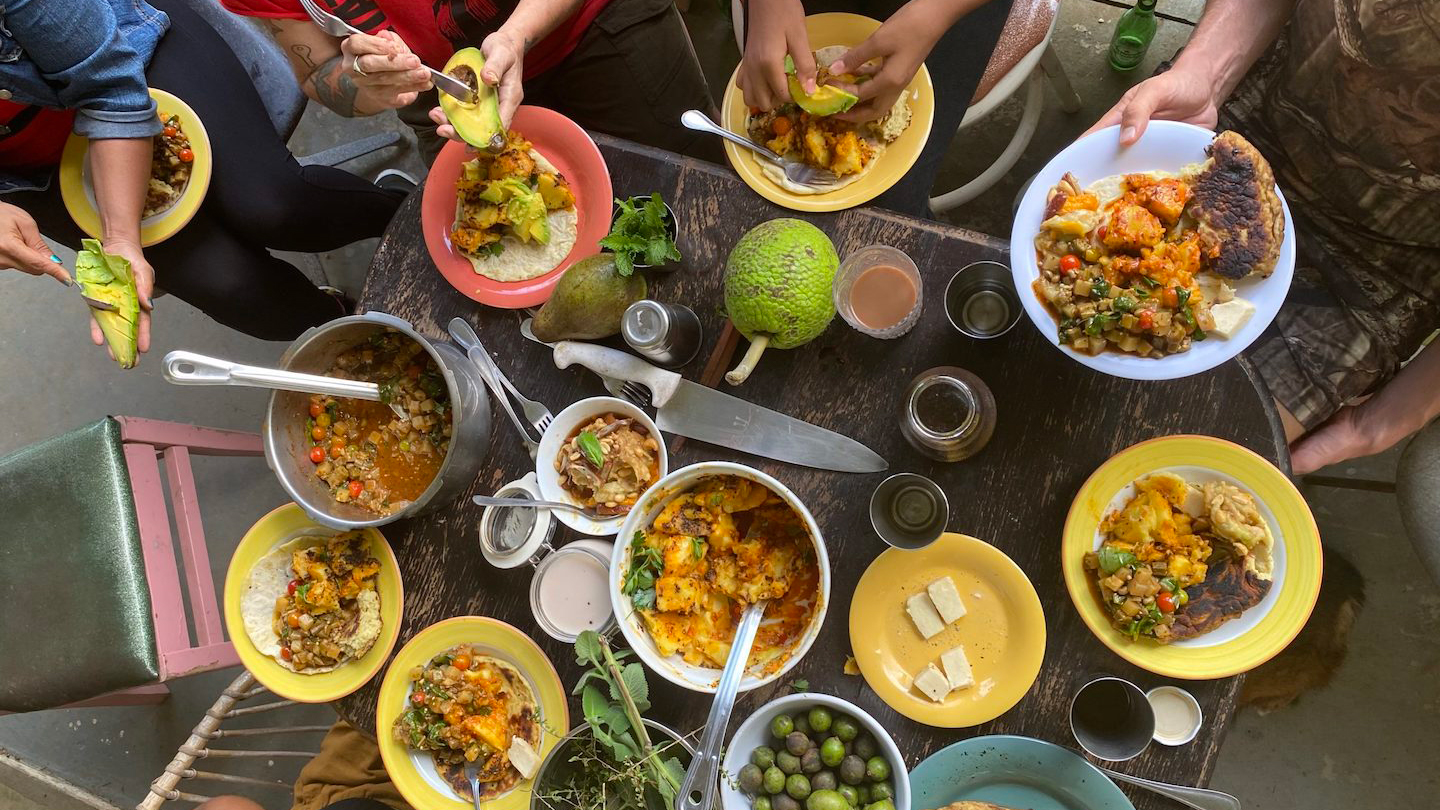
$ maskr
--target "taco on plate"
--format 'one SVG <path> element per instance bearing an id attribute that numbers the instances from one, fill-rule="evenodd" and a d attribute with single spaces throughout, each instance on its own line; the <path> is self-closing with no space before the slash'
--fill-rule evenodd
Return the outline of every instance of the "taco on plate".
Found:
<path id="1" fill-rule="evenodd" d="M 327 539 L 304 537 L 279 545 L 251 568 L 240 603 L 246 634 L 261 653 L 273 657 L 284 668 L 307 675 L 328 672 L 366 654 L 381 634 L 380 599 L 375 583 L 381 564 L 369 553 L 363 532 L 351 531 Z"/>
<path id="2" fill-rule="evenodd" d="M 817 91 L 807 95 L 794 78 L 793 66 L 787 56 L 792 101 L 770 111 L 753 111 L 747 119 L 747 132 L 752 139 L 784 157 L 830 171 L 836 176 L 833 181 L 808 185 L 795 184 L 786 178 L 783 170 L 763 160 L 759 163 L 764 174 L 773 182 L 793 194 L 810 195 L 827 193 L 855 183 L 871 170 L 888 145 L 896 140 L 910 124 L 912 116 L 908 92 L 902 93 L 888 112 L 877 120 L 859 124 L 838 120 L 834 116 L 847 111 L 858 98 L 846 89 L 868 80 L 866 73 L 831 75 L 826 68 L 847 51 L 845 46 L 828 46 L 814 52 L 817 69 Z"/>
<path id="3" fill-rule="evenodd" d="M 550 272 L 568 255 L 577 238 L 578 222 L 573 192 L 556 167 L 517 132 L 507 132 L 505 148 L 497 154 L 482 152 L 464 164 L 458 181 L 456 218 L 450 233 L 452 244 L 470 261 L 476 273 L 501 282 L 524 281 Z"/>

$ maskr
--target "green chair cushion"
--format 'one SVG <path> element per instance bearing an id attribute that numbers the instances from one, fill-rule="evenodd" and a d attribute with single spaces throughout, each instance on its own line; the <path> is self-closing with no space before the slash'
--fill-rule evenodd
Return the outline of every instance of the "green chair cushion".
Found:
<path id="1" fill-rule="evenodd" d="M 0 459 L 0 607 L 0 699 L 0 710 L 27 711 L 52 707 L 155 681 L 159 672 L 150 601 L 133 496 L 123 454 L 119 424 L 110 418 L 38 443 Z"/>

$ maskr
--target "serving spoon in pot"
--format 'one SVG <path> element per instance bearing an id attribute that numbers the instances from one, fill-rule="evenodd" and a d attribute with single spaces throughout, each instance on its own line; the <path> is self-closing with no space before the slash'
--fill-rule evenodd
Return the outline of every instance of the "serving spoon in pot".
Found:
<path id="1" fill-rule="evenodd" d="M 180 385 L 225 385 L 271 389 L 383 402 L 378 384 L 374 383 L 247 365 L 177 349 L 166 354 L 162 362 L 162 376 L 170 383 Z M 409 419 L 409 414 L 402 405 L 394 402 L 385 402 L 398 418 Z"/>
<path id="2" fill-rule="evenodd" d="M 675 805 L 675 810 L 710 810 L 715 805 L 714 796 L 719 781 L 721 749 L 730 717 L 767 602 L 762 600 L 747 605 L 738 623 L 726 663 L 719 680 L 699 748 L 688 769 Z"/>

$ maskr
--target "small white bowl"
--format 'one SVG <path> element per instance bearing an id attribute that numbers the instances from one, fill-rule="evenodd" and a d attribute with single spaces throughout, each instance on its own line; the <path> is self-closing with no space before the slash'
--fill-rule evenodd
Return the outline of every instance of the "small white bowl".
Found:
<path id="1" fill-rule="evenodd" d="M 770 734 L 769 727 L 772 719 L 783 713 L 793 713 L 822 705 L 836 714 L 845 714 L 856 720 L 863 730 L 873 736 L 880 752 L 890 764 L 894 796 L 893 800 L 896 810 L 910 810 L 911 796 L 908 768 L 895 742 L 889 734 L 874 718 L 854 704 L 834 696 L 818 693 L 798 693 L 779 698 L 762 706 L 741 723 L 727 745 L 721 780 L 721 810 L 750 810 L 754 801 L 737 788 L 739 770 L 750 761 L 751 752 L 763 744 L 780 750 L 784 749 Z"/>
<path id="2" fill-rule="evenodd" d="M 735 475 L 762 484 L 777 494 L 800 515 L 814 544 L 819 576 L 820 604 L 788 659 L 774 673 L 758 678 L 748 673 L 742 679 L 738 690 L 743 692 L 772 682 L 782 677 L 798 663 L 818 637 L 829 601 L 831 580 L 824 540 L 815 518 L 794 493 L 773 477 L 753 468 L 729 462 L 701 462 L 677 470 L 664 477 L 645 494 L 625 518 L 615 544 L 611 567 L 610 596 L 615 617 L 627 642 L 649 669 L 672 683 L 697 692 L 714 693 L 722 672 L 720 668 L 696 666 L 687 662 L 678 654 L 667 657 L 661 655 L 630 599 L 620 591 L 630 564 L 630 546 L 636 532 L 648 527 L 664 505 L 706 476 Z"/>
<path id="3" fill-rule="evenodd" d="M 662 434 L 654 422 L 644 411 L 624 400 L 611 397 L 593 397 L 577 401 L 560 412 L 545 431 L 540 441 L 536 459 L 536 474 L 541 497 L 546 500 L 578 504 L 577 500 L 563 487 L 554 465 L 562 445 L 578 427 L 605 413 L 617 413 L 633 419 L 645 427 L 656 440 L 658 445 L 659 476 L 662 480 L 668 472 L 668 456 Z M 609 536 L 617 534 L 627 515 L 619 515 L 602 519 L 594 519 L 576 512 L 556 509 L 551 513 L 563 523 L 579 532 L 594 536 Z"/>
<path id="4" fill-rule="evenodd" d="M 1152 738 L 1156 742 L 1168 746 L 1178 746 L 1188 744 L 1194 740 L 1203 724 L 1203 711 L 1197 699 L 1189 692 L 1179 687 L 1168 685 L 1152 688 L 1144 694 L 1154 709 L 1155 696 L 1168 694 L 1178 698 L 1193 710 L 1194 719 L 1193 724 L 1181 734 L 1173 736 L 1162 734 L 1160 728 L 1159 713 L 1155 711 L 1156 721 L 1156 729 Z"/>

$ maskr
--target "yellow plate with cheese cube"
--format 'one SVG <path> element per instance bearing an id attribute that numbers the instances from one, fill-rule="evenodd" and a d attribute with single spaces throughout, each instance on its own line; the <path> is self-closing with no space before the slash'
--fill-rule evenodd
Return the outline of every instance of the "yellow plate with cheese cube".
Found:
<path id="1" fill-rule="evenodd" d="M 397 718 L 409 708 L 410 669 L 428 664 L 434 656 L 465 643 L 482 653 L 499 659 L 516 668 L 528 683 L 537 703 L 539 724 L 544 730 L 538 752 L 540 760 L 557 744 L 560 734 L 570 727 L 566 691 L 551 661 L 531 638 L 509 624 L 487 617 L 469 616 L 448 619 L 427 627 L 408 641 L 396 656 L 384 676 L 376 706 L 376 735 L 384 767 L 409 806 L 431 810 L 473 810 L 470 798 L 457 794 L 438 773 L 430 753 L 409 748 L 396 740 L 391 732 Z M 484 801 L 485 810 L 522 810 L 530 805 L 530 780 L 526 778 L 497 798 Z"/>
<path id="2" fill-rule="evenodd" d="M 981 725 L 1010 710 L 1029 690 L 1039 673 L 1047 638 L 1043 611 L 1037 593 L 1023 571 L 1002 551 L 974 537 L 949 532 L 921 550 L 888 549 L 876 558 L 861 577 L 853 598 L 849 621 L 850 638 L 855 659 L 867 683 L 891 708 L 915 721 L 936 727 L 959 728 Z M 972 684 L 953 689 L 947 675 L 963 683 L 964 663 L 968 663 Z M 943 584 L 929 587 L 948 578 L 954 584 L 960 605 L 954 605 Z M 925 673 L 932 665 L 938 673 Z"/>

